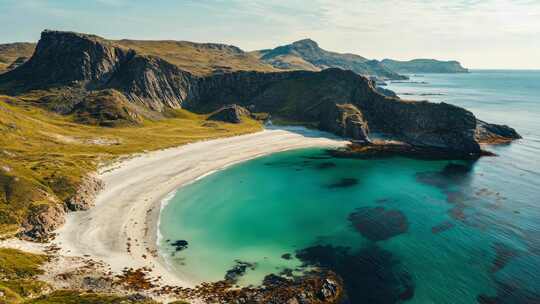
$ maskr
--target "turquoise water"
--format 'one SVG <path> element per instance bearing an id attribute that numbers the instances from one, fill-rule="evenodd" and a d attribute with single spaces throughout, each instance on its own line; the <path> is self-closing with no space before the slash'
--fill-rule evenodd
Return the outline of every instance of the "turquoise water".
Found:
<path id="1" fill-rule="evenodd" d="M 540 129 L 540 72 L 518 71 L 474 71 L 469 74 L 444 75 L 436 74 L 412 78 L 416 83 L 395 83 L 388 86 L 404 98 L 448 102 L 469 108 L 482 120 L 513 125 L 525 138 L 510 145 L 490 147 L 499 157 L 483 158 L 476 162 L 412 160 L 398 157 L 366 160 L 332 158 L 322 149 L 306 149 L 279 153 L 239 164 L 209 176 L 179 190 L 163 210 L 160 225 L 162 251 L 177 270 L 197 281 L 215 281 L 223 279 L 230 269 L 244 264 L 245 275 L 235 277 L 239 285 L 259 284 L 268 273 L 287 275 L 301 274 L 315 264 L 335 270 L 344 278 L 350 303 L 540 303 Z M 186 240 L 188 245 L 175 248 L 171 243 Z"/>

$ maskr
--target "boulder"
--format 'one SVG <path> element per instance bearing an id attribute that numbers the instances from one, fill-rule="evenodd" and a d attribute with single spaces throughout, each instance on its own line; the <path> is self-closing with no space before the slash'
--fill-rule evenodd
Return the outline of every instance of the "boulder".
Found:
<path id="1" fill-rule="evenodd" d="M 367 123 L 364 119 L 362 114 L 353 104 L 331 104 L 326 111 L 321 112 L 321 116 L 319 126 L 319 128 L 345 137 L 351 138 L 357 141 L 362 141 L 369 142 L 369 128 Z"/>
<path id="2" fill-rule="evenodd" d="M 230 104 L 232 105 L 227 105 L 222 107 L 218 110 L 212 113 L 208 118 L 208 120 L 228 122 L 229 123 L 241 123 L 243 117 L 250 117 L 251 113 L 246 108 L 239 106 L 235 104 Z"/>

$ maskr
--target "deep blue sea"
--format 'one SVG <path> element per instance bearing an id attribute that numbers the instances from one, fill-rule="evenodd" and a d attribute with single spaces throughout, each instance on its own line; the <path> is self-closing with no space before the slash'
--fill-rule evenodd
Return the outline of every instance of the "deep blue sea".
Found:
<path id="1" fill-rule="evenodd" d="M 475 162 L 414 160 L 399 157 L 365 160 L 332 158 L 322 149 L 297 150 L 270 155 L 233 166 L 204 178 L 179 190 L 162 212 L 160 227 L 162 252 L 177 270 L 197 281 L 215 281 L 223 279 L 229 270 L 243 268 L 246 274 L 235 278 L 239 285 L 259 284 L 265 275 L 273 273 L 285 276 L 298 275 L 316 265 L 332 269 L 342 277 L 351 303 L 540 303 L 540 71 L 475 70 L 468 74 L 435 74 L 413 75 L 408 83 L 390 83 L 388 87 L 405 99 L 441 101 L 465 107 L 484 121 L 512 125 L 524 138 L 509 145 L 487 147 L 498 157 L 485 157 Z M 180 240 L 187 241 L 179 252 L 172 244 Z"/>

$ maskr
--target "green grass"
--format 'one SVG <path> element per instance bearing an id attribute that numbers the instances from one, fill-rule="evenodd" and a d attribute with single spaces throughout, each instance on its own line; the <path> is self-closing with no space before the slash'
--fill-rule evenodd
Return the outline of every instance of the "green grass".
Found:
<path id="1" fill-rule="evenodd" d="M 75 122 L 73 117 L 59 115 L 34 106 L 34 97 L 16 98 L 0 95 L 0 237 L 9 237 L 19 231 L 22 221 L 30 213 L 51 204 L 59 204 L 73 196 L 84 175 L 96 169 L 99 163 L 106 163 L 114 160 L 122 155 L 171 147 L 202 140 L 248 133 L 260 130 L 261 124 L 253 120 L 247 120 L 241 124 L 233 124 L 218 122 L 207 123 L 205 115 L 194 114 L 183 110 L 170 110 L 167 114 L 170 118 L 153 121 L 143 119 L 138 126 L 109 128 L 82 124 Z"/>
<path id="2" fill-rule="evenodd" d="M 47 260 L 47 256 L 28 253 L 19 250 L 6 248 L 0 248 L 0 278 L 5 280 L 8 279 L 27 279 L 42 273 L 43 271 L 38 268 Z"/>
<path id="3" fill-rule="evenodd" d="M 43 255 L 33 254 L 14 249 L 0 248 L 0 290 L 4 295 L 0 297 L 0 303 L 19 303 L 25 298 L 41 294 L 48 285 L 35 279 L 35 276 L 44 273 L 39 267 L 47 261 L 47 257 Z"/>

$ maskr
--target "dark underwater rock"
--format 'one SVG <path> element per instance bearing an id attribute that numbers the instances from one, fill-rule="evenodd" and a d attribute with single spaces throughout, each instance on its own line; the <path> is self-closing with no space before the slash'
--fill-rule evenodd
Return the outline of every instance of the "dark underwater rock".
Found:
<path id="1" fill-rule="evenodd" d="M 298 250 L 296 256 L 307 265 L 328 269 L 339 275 L 343 280 L 346 298 L 342 303 L 398 303 L 411 299 L 414 295 L 414 283 L 410 274 L 406 271 L 401 263 L 392 253 L 374 245 L 355 251 L 347 247 L 327 245 L 318 245 Z"/>
<path id="2" fill-rule="evenodd" d="M 471 174 L 472 168 L 473 163 L 467 163 L 463 164 L 457 163 L 449 163 L 440 171 L 418 172 L 416 175 L 416 180 L 421 183 L 437 187 L 444 190 L 452 186 L 455 186 L 466 183 L 471 178 Z"/>
<path id="3" fill-rule="evenodd" d="M 316 165 L 316 168 L 319 169 L 323 170 L 326 169 L 333 168 L 337 166 L 335 163 L 331 162 L 322 162 L 324 163 L 320 163 Z"/>
<path id="4" fill-rule="evenodd" d="M 235 264 L 232 268 L 227 271 L 224 278 L 226 282 L 233 284 L 237 283 L 241 276 L 243 276 L 246 272 L 249 269 L 254 270 L 257 264 L 253 263 L 236 260 Z"/>
<path id="5" fill-rule="evenodd" d="M 503 243 L 498 242 L 493 245 L 496 255 L 491 268 L 490 267 L 490 272 L 494 273 L 504 268 L 511 260 L 520 255 L 519 251 Z"/>
<path id="6" fill-rule="evenodd" d="M 330 188 L 343 188 L 352 187 L 358 184 L 358 179 L 354 178 L 342 178 L 337 181 L 328 185 L 327 187 Z"/>
<path id="7" fill-rule="evenodd" d="M 443 232 L 452 228 L 456 225 L 449 221 L 447 221 L 432 227 L 431 230 L 433 234 L 437 234 Z"/>
<path id="8" fill-rule="evenodd" d="M 352 223 L 354 228 L 365 237 L 372 241 L 379 241 L 386 240 L 400 234 L 407 232 L 409 225 L 406 217 L 400 210 L 388 210 L 383 207 L 364 207 L 355 210 L 354 212 L 349 215 L 348 219 Z"/>
<path id="9" fill-rule="evenodd" d="M 292 259 L 292 255 L 290 253 L 286 253 L 282 255 L 281 258 L 286 260 L 290 260 Z"/>
<path id="10" fill-rule="evenodd" d="M 188 242 L 185 240 L 178 240 L 171 243 L 171 247 L 172 245 L 177 253 L 178 252 L 184 250 L 188 248 Z"/>

